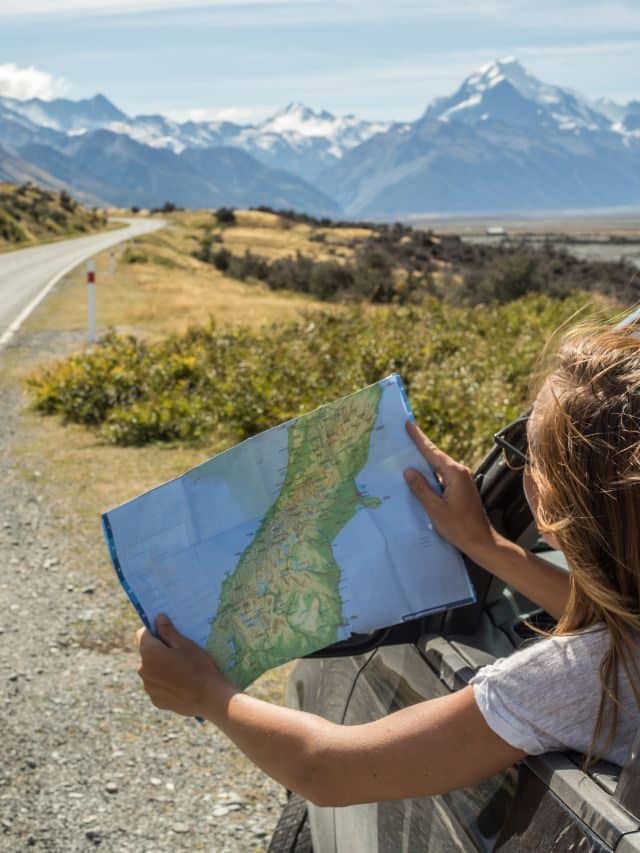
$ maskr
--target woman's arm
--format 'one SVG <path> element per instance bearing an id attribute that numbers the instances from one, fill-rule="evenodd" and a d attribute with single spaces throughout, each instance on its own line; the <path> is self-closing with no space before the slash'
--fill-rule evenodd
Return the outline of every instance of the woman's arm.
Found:
<path id="1" fill-rule="evenodd" d="M 164 643 L 143 629 L 137 634 L 141 658 L 140 674 L 153 703 L 160 708 L 206 718 L 222 730 L 256 765 L 285 786 L 320 806 L 336 806 L 431 795 L 477 783 L 521 759 L 525 754 L 509 745 L 489 728 L 477 707 L 471 687 L 441 698 L 410 706 L 372 723 L 352 726 L 337 725 L 309 713 L 275 706 L 242 693 L 225 681 L 206 652 L 178 633 L 168 620 L 158 620 L 157 626 Z"/>
<path id="2" fill-rule="evenodd" d="M 569 593 L 569 576 L 562 569 L 536 556 L 498 534 L 489 523 L 469 469 L 457 463 L 430 441 L 415 424 L 408 422 L 407 430 L 425 459 L 432 465 L 443 487 L 441 496 L 435 492 L 420 473 L 409 468 L 405 474 L 409 486 L 420 501 L 438 532 L 478 564 L 517 590 L 557 619 L 563 614 Z"/>
<path id="3" fill-rule="evenodd" d="M 565 609 L 569 593 L 569 574 L 561 568 L 535 555 L 492 530 L 492 544 L 483 549 L 479 549 L 469 556 L 478 564 L 509 585 L 513 587 L 528 599 L 535 603 L 552 616 L 555 620 L 559 620 Z"/>

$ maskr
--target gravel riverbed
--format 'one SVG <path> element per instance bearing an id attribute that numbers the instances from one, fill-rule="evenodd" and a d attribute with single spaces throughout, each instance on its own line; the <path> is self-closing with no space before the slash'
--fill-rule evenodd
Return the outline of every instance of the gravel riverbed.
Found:
<path id="1" fill-rule="evenodd" d="M 135 670 L 136 658 L 132 651 L 117 649 L 106 652 L 92 648 L 85 637 L 100 634 L 122 592 L 116 579 L 91 575 L 92 551 L 102 546 L 68 523 L 60 535 L 60 513 L 69 511 L 40 492 L 36 471 L 27 477 L 16 449 L 19 408 L 24 405 L 23 393 L 14 381 L 0 384 L 0 737 L 0 851 L 42 850 L 71 852 L 96 849 L 108 851 L 264 851 L 285 799 L 283 789 L 251 765 L 213 726 L 157 711 L 146 698 Z M 70 549 L 69 528 L 78 539 Z M 12 350 L 27 344 L 20 337 Z"/>

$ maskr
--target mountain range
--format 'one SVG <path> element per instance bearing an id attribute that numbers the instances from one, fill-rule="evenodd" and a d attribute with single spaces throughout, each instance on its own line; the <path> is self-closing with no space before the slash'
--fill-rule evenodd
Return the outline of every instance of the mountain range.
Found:
<path id="1" fill-rule="evenodd" d="M 37 182 L 42 185 L 67 189 L 90 204 L 157 207 L 168 201 L 187 207 L 246 206 L 266 205 L 346 218 L 397 218 L 430 212 L 514 211 L 640 206 L 640 100 L 621 105 L 609 100 L 591 100 L 571 90 L 541 82 L 512 57 L 486 65 L 465 79 L 453 95 L 433 100 L 414 122 L 372 122 L 315 110 L 296 102 L 259 123 L 242 124 L 226 121 L 177 121 L 161 115 L 129 116 L 102 95 L 83 100 L 18 100 L 0 96 L 0 180 Z"/>

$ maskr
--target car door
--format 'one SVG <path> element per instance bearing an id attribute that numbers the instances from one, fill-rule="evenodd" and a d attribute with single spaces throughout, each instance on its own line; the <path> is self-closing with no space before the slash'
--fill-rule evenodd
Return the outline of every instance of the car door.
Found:
<path id="1" fill-rule="evenodd" d="M 359 672 L 347 704 L 344 720 L 347 724 L 362 723 L 379 718 L 408 705 L 443 695 L 462 686 L 479 667 L 511 653 L 521 640 L 517 641 L 493 621 L 492 612 L 497 607 L 501 622 L 514 622 L 535 609 L 530 603 L 515 597 L 496 585 L 489 574 L 470 563 L 468 567 L 477 595 L 477 604 L 424 619 L 414 641 L 378 647 Z M 506 815 L 508 806 L 515 792 L 517 780 L 515 771 L 509 770 L 477 786 L 442 796 L 335 809 L 336 850 L 387 852 L 427 850 L 442 851 L 492 850 Z M 492 452 L 478 472 L 478 482 L 485 505 L 495 525 L 503 532 L 526 531 L 531 525 L 531 517 L 523 497 L 520 475 L 506 468 L 499 453 Z M 506 599 L 509 616 L 500 607 Z"/>
<path id="2" fill-rule="evenodd" d="M 346 807 L 334 810 L 337 851 L 367 851 L 371 853 L 394 853 L 398 851 L 461 851 L 492 850 L 516 789 L 517 777 L 515 770 L 510 769 L 476 786 L 433 797 Z M 379 647 L 359 673 L 347 706 L 344 722 L 348 724 L 362 723 L 379 718 L 409 705 L 443 695 L 464 685 L 479 666 L 495 658 L 485 650 L 489 645 L 497 655 L 509 653 L 512 648 L 505 637 L 486 623 L 476 637 L 467 636 L 461 640 L 436 633 L 425 633 L 418 642 Z"/>

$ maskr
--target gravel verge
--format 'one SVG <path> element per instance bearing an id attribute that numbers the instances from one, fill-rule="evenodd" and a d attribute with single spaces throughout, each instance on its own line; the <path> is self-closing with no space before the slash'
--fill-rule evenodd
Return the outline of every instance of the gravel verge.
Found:
<path id="1" fill-rule="evenodd" d="M 135 672 L 136 655 L 124 650 L 102 651 L 87 644 L 87 635 L 99 636 L 122 593 L 116 579 L 91 576 L 93 541 L 85 541 L 83 531 L 72 526 L 77 548 L 69 548 L 69 532 L 59 533 L 60 513 L 68 510 L 40 491 L 36 472 L 26 473 L 16 449 L 19 409 L 25 403 L 22 390 L 12 382 L 0 383 L 0 746 L 0 851 L 42 850 L 71 852 L 96 849 L 112 851 L 246 851 L 265 850 L 285 799 L 283 789 L 255 768 L 215 727 L 155 710 L 146 697 Z M 58 353 L 71 342 L 50 334 L 45 339 L 19 336 L 12 347 L 12 356 L 21 349 L 26 360 Z"/>

